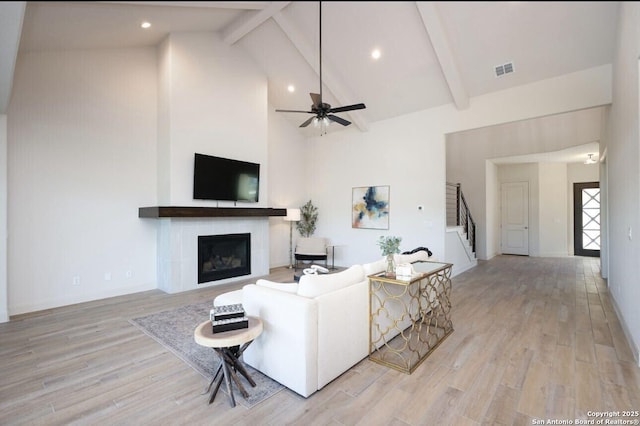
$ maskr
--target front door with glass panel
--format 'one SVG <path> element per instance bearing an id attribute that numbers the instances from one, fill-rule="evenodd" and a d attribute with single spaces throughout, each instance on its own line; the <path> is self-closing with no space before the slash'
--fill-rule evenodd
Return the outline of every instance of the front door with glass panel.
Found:
<path id="1" fill-rule="evenodd" d="M 587 183 L 574 183 L 574 253 L 578 256 L 583 256 L 600 257 L 600 221 L 601 217 L 600 210 L 600 193 L 599 182 L 591 182 Z"/>

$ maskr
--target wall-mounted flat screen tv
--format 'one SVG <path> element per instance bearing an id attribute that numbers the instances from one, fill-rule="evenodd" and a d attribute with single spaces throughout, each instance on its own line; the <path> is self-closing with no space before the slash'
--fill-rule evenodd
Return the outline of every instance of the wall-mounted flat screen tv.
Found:
<path id="1" fill-rule="evenodd" d="M 259 188 L 260 164 L 219 157 L 195 153 L 193 199 L 232 201 L 258 202 Z"/>

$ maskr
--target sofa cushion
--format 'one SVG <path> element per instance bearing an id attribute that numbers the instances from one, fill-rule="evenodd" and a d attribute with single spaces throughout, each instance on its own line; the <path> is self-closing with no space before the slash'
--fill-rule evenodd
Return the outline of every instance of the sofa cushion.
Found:
<path id="1" fill-rule="evenodd" d="M 364 270 L 365 276 L 367 276 L 380 273 L 386 270 L 386 257 L 385 257 L 381 259 L 380 260 L 369 263 L 362 265 Z"/>
<path id="2" fill-rule="evenodd" d="M 361 265 L 354 265 L 343 271 L 337 273 L 317 275 L 303 275 L 298 284 L 298 295 L 309 298 L 314 298 L 323 294 L 330 292 L 361 282 L 365 279 L 364 271 Z"/>
<path id="3" fill-rule="evenodd" d="M 259 279 L 256 281 L 256 285 L 270 288 L 291 293 L 296 294 L 298 290 L 298 283 L 283 283 L 275 282 L 264 279 Z"/>
<path id="4" fill-rule="evenodd" d="M 213 306 L 220 306 L 237 304 L 241 304 L 243 296 L 242 289 L 231 291 L 223 293 L 214 298 Z"/>

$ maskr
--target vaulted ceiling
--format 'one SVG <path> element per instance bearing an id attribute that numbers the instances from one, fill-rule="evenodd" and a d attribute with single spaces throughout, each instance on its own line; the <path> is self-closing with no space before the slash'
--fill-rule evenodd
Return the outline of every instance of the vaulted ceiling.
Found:
<path id="1" fill-rule="evenodd" d="M 466 109 L 476 96 L 602 65 L 612 63 L 618 2 L 381 2 L 322 2 L 322 39 L 319 30 L 319 2 L 231 2 L 149 1 L 145 2 L 27 2 L 22 12 L 0 2 L 0 15 L 13 22 L 24 15 L 22 24 L 0 30 L 0 82 L 0 113 L 6 110 L 14 59 L 19 51 L 155 46 L 171 32 L 194 31 L 216 31 L 225 42 L 245 50 L 268 77 L 268 96 L 271 107 L 281 109 L 308 110 L 312 102 L 309 93 L 319 91 L 319 47 L 322 43 L 323 99 L 335 107 L 363 102 L 367 109 L 338 114 L 365 132 L 373 122 L 452 103 L 458 109 Z M 281 113 L 295 125 L 302 123 L 309 116 L 295 113 Z M 497 77 L 496 67 L 511 63 L 513 71 Z M 380 50 L 380 59 L 372 59 L 373 49 Z M 153 25 L 145 30 L 140 28 L 142 20 Z M 293 94 L 286 88 L 295 86 Z"/>

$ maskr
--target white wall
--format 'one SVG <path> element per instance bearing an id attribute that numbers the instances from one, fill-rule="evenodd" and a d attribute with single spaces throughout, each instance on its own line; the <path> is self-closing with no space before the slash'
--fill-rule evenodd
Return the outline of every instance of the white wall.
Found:
<path id="1" fill-rule="evenodd" d="M 342 265 L 365 262 L 381 257 L 375 242 L 381 234 L 399 235 L 403 238 L 401 250 L 427 245 L 437 257 L 443 257 L 445 234 L 445 168 L 450 152 L 448 141 L 445 154 L 445 138 L 452 133 L 558 113 L 603 105 L 610 102 L 610 67 L 604 66 L 472 99 L 470 109 L 458 111 L 450 105 L 423 111 L 384 121 L 372 123 L 368 132 L 349 129 L 311 139 L 311 195 L 320 209 L 318 235 L 328 236 L 333 242 L 344 245 L 336 254 L 336 263 Z M 467 197 L 479 199 L 473 213 L 480 224 L 485 223 L 485 160 L 501 153 L 512 155 L 536 152 L 541 148 L 551 150 L 593 141 L 593 137 L 584 139 L 587 133 L 600 135 L 600 114 L 585 113 L 589 118 L 575 127 L 578 137 L 568 140 L 546 140 L 532 147 L 509 140 L 495 140 L 487 133 L 477 146 L 457 145 L 450 153 L 466 158 L 457 169 L 465 172 L 464 186 L 478 189 L 464 193 Z M 351 229 L 351 191 L 353 186 L 387 185 L 391 187 L 390 230 Z M 484 224 L 478 229 L 479 259 L 487 256 Z M 589 124 L 593 114 L 598 118 L 596 124 Z M 424 205 L 425 209 L 418 212 L 417 205 Z M 555 120 L 547 117 L 540 120 Z"/>
<path id="2" fill-rule="evenodd" d="M 573 189 L 573 183 L 595 182 L 599 182 L 599 169 L 598 164 L 589 164 L 589 165 L 582 163 L 568 163 L 567 166 L 567 177 L 570 185 L 569 188 Z M 574 204 L 570 204 L 571 206 Z"/>
<path id="3" fill-rule="evenodd" d="M 261 163 L 260 203 L 256 206 L 273 206 L 268 198 L 273 197 L 278 207 L 298 207 L 306 200 L 305 161 L 307 148 L 297 132 L 274 117 L 273 126 L 268 126 L 266 78 L 240 50 L 225 45 L 213 34 L 184 33 L 171 35 L 156 49 L 143 49 L 28 53 L 19 58 L 9 120 L 10 194 L 9 226 L 13 237 L 9 251 L 10 286 L 1 295 L 10 295 L 8 313 L 16 314 L 157 287 L 158 263 L 157 247 L 164 248 L 159 220 L 137 218 L 137 207 L 159 205 L 193 205 L 230 206 L 234 203 L 192 199 L 193 152 L 200 152 Z M 244 227 L 256 232 L 251 248 L 260 265 L 251 267 L 255 274 L 266 274 L 271 261 L 275 267 L 288 263 L 288 229 L 281 218 L 248 221 Z M 271 257 L 270 233 L 277 234 L 276 245 L 278 256 Z M 168 273 L 191 277 L 181 265 Z M 185 234 L 183 223 L 168 235 Z M 196 288 L 191 281 L 177 285 L 181 289 Z M 173 241 L 171 248 L 184 247 L 185 241 Z M 275 190 L 269 191 L 272 175 L 276 181 Z M 222 225 L 236 229 L 238 220 Z"/>
<path id="4" fill-rule="evenodd" d="M 9 116 L 9 147 L 11 164 L 17 164 L 9 173 L 9 186 L 16 195 L 9 214 L 10 230 L 29 235 L 22 241 L 32 241 L 31 230 L 45 234 L 44 245 L 31 250 L 23 243 L 10 247 L 10 295 L 15 281 L 20 283 L 17 299 L 9 301 L 15 313 L 95 298 L 102 294 L 123 293 L 149 287 L 148 282 L 154 280 L 156 243 L 154 221 L 137 219 L 137 207 L 166 199 L 172 203 L 194 204 L 184 191 L 191 172 L 193 149 L 218 148 L 209 131 L 223 120 L 235 120 L 209 101 L 210 91 L 192 103 L 187 95 L 197 90 L 190 81 L 183 81 L 173 101 L 163 105 L 163 86 L 172 76 L 159 71 L 154 50 L 142 50 L 138 56 L 128 51 L 66 52 L 26 55 L 16 75 L 15 101 Z M 219 154 L 266 156 L 267 144 L 283 154 L 277 166 L 268 163 L 274 156 L 268 152 L 267 177 L 289 185 L 260 185 L 275 202 L 301 204 L 310 197 L 321 210 L 317 235 L 327 236 L 336 244 L 344 244 L 336 253 L 336 264 L 343 265 L 380 258 L 380 252 L 374 241 L 383 233 L 403 236 L 402 250 L 426 245 L 439 257 L 444 253 L 445 225 L 445 134 L 601 105 L 610 102 L 610 67 L 602 67 L 472 99 L 470 108 L 460 112 L 450 105 L 371 124 L 371 131 L 362 133 L 355 128 L 307 140 L 308 148 L 295 150 L 299 137 L 268 117 L 260 100 L 267 89 L 263 79 L 252 87 L 260 94 L 242 97 L 243 109 L 252 101 L 265 116 L 255 123 L 269 140 L 257 154 L 239 138 L 231 139 L 240 144 L 239 151 L 229 150 Z M 351 229 L 351 191 L 354 186 L 391 185 L 391 228 L 387 231 Z M 98 169 L 99 182 L 106 186 L 115 180 L 118 184 L 118 199 L 107 206 L 128 204 L 127 213 L 111 212 L 111 220 L 95 220 L 103 210 L 104 189 L 98 197 L 85 189 L 94 186 L 73 173 L 81 163 L 83 169 Z M 134 268 L 134 285 L 103 291 L 105 268 L 112 273 L 111 285 L 123 269 L 110 256 L 113 246 L 119 254 L 135 252 L 126 268 Z M 37 152 L 45 151 L 58 168 L 40 174 L 46 188 L 22 199 L 21 191 L 37 187 L 35 178 L 25 172 Z M 100 146 L 124 171 L 88 161 L 82 142 L 93 145 L 102 134 L 119 136 Z M 205 51 L 214 41 L 185 35 L 169 47 L 172 58 L 184 58 L 184 65 L 195 60 L 176 48 L 181 44 Z M 233 76 L 216 74 L 215 61 L 205 61 L 206 72 L 192 76 L 197 79 L 221 78 L 229 87 L 219 93 L 227 99 L 235 96 Z M 272 219 L 270 233 L 279 235 L 277 252 L 288 246 L 288 230 Z M 175 143 L 163 141 L 164 133 L 190 144 L 190 150 L 175 152 Z M 103 238 L 97 240 L 99 257 L 89 255 L 84 242 L 97 234 Z M 223 60 L 238 61 L 246 77 L 249 65 L 229 51 Z M 45 217 L 30 206 L 64 210 Z M 36 259 L 46 263 L 46 271 L 28 268 Z M 60 247 L 60 236 L 66 237 L 64 254 L 50 254 Z M 123 109 L 137 119 L 119 123 Z M 81 221 L 69 219 L 71 210 L 83 213 Z M 201 120 L 195 128 L 190 128 L 189 113 Z M 82 278 L 78 289 L 70 284 L 77 273 Z M 91 208 L 76 199 L 93 197 Z M 171 116 L 171 122 L 158 123 L 157 117 Z M 482 161 L 501 150 L 489 149 Z M 485 186 L 485 164 L 482 164 L 481 183 Z M 62 209 L 59 200 L 70 201 L 70 207 Z M 298 161 L 299 154 L 303 165 L 287 166 L 291 161 Z M 169 60 L 160 47 L 159 61 Z M 138 273 L 139 267 L 148 272 L 147 280 Z M 528 153 L 521 146 L 511 154 Z M 509 147 L 511 141 L 501 141 L 499 147 Z M 256 129 L 247 129 L 245 135 L 253 136 Z M 135 152 L 122 155 L 123 147 Z M 240 105 L 230 98 L 234 110 Z M 488 214 L 484 204 L 480 216 Z M 282 257 L 269 263 L 281 264 Z M 77 126 L 85 130 L 78 137 Z M 81 113 L 98 110 L 86 117 Z M 187 142 L 184 132 L 194 139 Z M 134 230 L 127 227 L 134 220 Z M 218 136 L 227 136 L 224 129 Z M 137 180 L 129 179 L 135 172 Z"/>
<path id="5" fill-rule="evenodd" d="M 622 2 L 619 11 L 619 19 L 613 67 L 613 102 L 610 110 L 609 123 L 609 134 L 601 148 L 601 152 L 607 150 L 607 179 L 609 258 L 609 288 L 621 316 L 623 327 L 630 339 L 637 359 L 640 346 L 640 310 L 637 305 L 640 298 L 640 286 L 637 281 L 640 274 L 640 219 L 640 173 L 639 94 L 640 20 L 640 2 Z"/>
<path id="6" fill-rule="evenodd" d="M 445 252 L 441 259 L 446 259 L 447 263 L 452 263 L 451 277 L 454 277 L 476 266 L 477 266 L 477 260 L 471 252 L 470 244 L 466 237 L 466 234 L 462 232 L 460 228 L 456 227 L 450 227 L 446 229 L 445 238 Z"/>
<path id="7" fill-rule="evenodd" d="M 426 245 L 441 260 L 444 255 L 445 219 L 444 200 L 445 196 L 444 135 L 433 131 L 431 126 L 433 119 L 426 114 L 409 116 L 372 124 L 370 130 L 365 133 L 352 129 L 323 136 L 310 141 L 312 145 L 311 160 L 308 165 L 311 171 L 311 186 L 313 202 L 320 208 L 317 235 L 330 238 L 332 243 L 340 245 L 336 250 L 336 264 L 341 265 L 369 262 L 383 257 L 375 241 L 382 235 L 394 235 L 402 237 L 401 247 L 403 251 Z M 389 230 L 359 229 L 352 228 L 352 188 L 357 187 L 390 185 L 390 197 Z M 422 211 L 417 210 L 419 205 L 425 206 Z"/>
<path id="8" fill-rule="evenodd" d="M 7 265 L 7 116 L 0 113 L 0 322 L 5 322 L 9 320 L 8 307 Z"/>
<path id="9" fill-rule="evenodd" d="M 486 179 L 486 160 L 529 154 L 559 151 L 568 147 L 581 145 L 599 140 L 601 136 L 601 130 L 604 126 L 602 112 L 603 108 L 589 108 L 585 104 L 584 108 L 569 113 L 550 115 L 530 120 L 522 120 L 506 124 L 447 134 L 446 153 L 446 165 L 447 181 L 462 184 L 462 188 L 478 226 L 477 232 L 478 236 L 477 253 L 479 259 L 488 259 L 495 248 L 489 245 L 490 238 L 487 234 L 487 224 L 496 223 L 496 218 L 487 216 L 491 214 L 499 215 L 499 210 L 492 210 L 486 203 L 486 190 L 488 183 Z M 563 99 L 551 97 L 547 101 L 552 105 L 560 104 Z M 592 87 L 581 88 L 575 87 L 577 97 Z M 603 81 L 593 80 L 592 85 L 606 84 L 608 80 Z M 601 98 L 600 103 L 610 102 L 610 96 Z M 514 103 L 513 108 L 518 110 L 518 105 Z"/>
<path id="10" fill-rule="evenodd" d="M 529 182 L 529 207 L 530 213 L 529 232 L 529 247 L 531 256 L 542 257 L 551 257 L 573 255 L 573 183 L 598 181 L 598 169 L 596 165 L 589 166 L 579 163 L 527 163 L 523 164 L 506 164 L 498 166 L 500 183 L 524 181 Z M 495 232 L 494 238 L 500 240 L 500 228 L 498 220 L 498 226 L 494 226 Z M 498 213 L 499 220 L 500 202 L 499 197 L 497 203 L 493 207 Z M 492 186 L 488 186 L 486 191 L 493 190 Z M 499 241 L 497 251 L 500 252 Z"/>
<path id="11" fill-rule="evenodd" d="M 169 66 L 169 71 L 161 69 L 162 87 L 161 101 L 168 102 L 168 106 L 160 103 L 160 110 L 168 114 L 168 135 L 160 135 L 169 146 L 169 203 L 173 205 L 200 206 L 233 206 L 234 202 L 223 202 L 193 199 L 193 165 L 195 152 L 261 164 L 259 204 L 250 203 L 249 207 L 268 207 L 267 192 L 269 185 L 267 145 L 267 79 L 242 50 L 226 45 L 216 33 L 175 33 L 168 37 L 168 54 L 162 52 L 164 66 Z"/>
<path id="12" fill-rule="evenodd" d="M 137 207 L 156 204 L 156 120 L 157 86 L 156 55 L 154 49 L 90 50 L 21 53 L 18 58 L 12 96 L 8 112 L 8 219 L 10 234 L 8 245 L 8 295 L 10 315 L 155 288 L 156 233 L 153 224 L 142 222 L 137 216 Z"/>
<path id="13" fill-rule="evenodd" d="M 172 173 L 171 150 L 172 146 L 171 141 L 171 103 L 172 61 L 170 36 L 157 46 L 157 72 L 158 76 L 157 109 L 157 146 L 156 169 L 157 183 L 156 187 L 157 195 L 157 204 L 163 206 L 171 206 L 172 183 L 171 179 Z"/>
<path id="14" fill-rule="evenodd" d="M 501 200 L 501 195 L 499 177 L 499 169 L 497 165 L 489 160 L 485 160 L 486 198 L 486 210 L 485 217 L 487 218 L 485 234 L 486 241 L 485 248 L 485 259 L 490 259 L 497 255 L 500 251 L 501 239 L 500 234 L 501 214 L 500 210 Z M 478 244 L 476 240 L 476 251 Z"/>
<path id="15" fill-rule="evenodd" d="M 272 207 L 277 208 L 299 208 L 308 200 L 309 174 L 306 165 L 307 159 L 308 143 L 295 126 L 294 128 L 280 113 L 275 113 L 275 107 L 269 106 L 268 111 L 268 145 L 269 179 L 268 198 Z M 296 229 L 295 223 L 291 223 L 293 229 L 290 229 L 290 222 L 284 221 L 282 217 L 269 218 L 270 268 L 290 265 L 290 230 L 292 235 L 291 244 L 293 249 L 299 235 Z"/>
<path id="16" fill-rule="evenodd" d="M 237 204 L 229 201 L 199 200 L 193 199 L 194 152 L 260 164 L 259 203 L 236 203 L 250 207 L 269 207 L 268 193 L 269 179 L 267 109 L 267 79 L 243 51 L 225 44 L 216 33 L 172 33 L 159 47 L 159 88 L 158 173 L 160 185 L 158 192 L 161 203 L 176 206 L 210 206 L 231 207 Z M 157 275 L 158 287 L 170 293 L 223 284 L 241 279 L 266 275 L 269 271 L 269 222 L 267 218 L 217 218 L 195 219 L 150 219 L 158 229 L 158 266 Z M 251 233 L 251 275 L 197 284 L 198 250 L 198 235 L 218 235 L 232 233 Z"/>
<path id="17" fill-rule="evenodd" d="M 538 163 L 539 199 L 539 228 L 540 232 L 539 243 L 539 256 L 547 257 L 568 256 L 567 240 L 568 226 L 568 214 L 567 201 L 568 197 L 567 178 L 567 163 Z"/>

